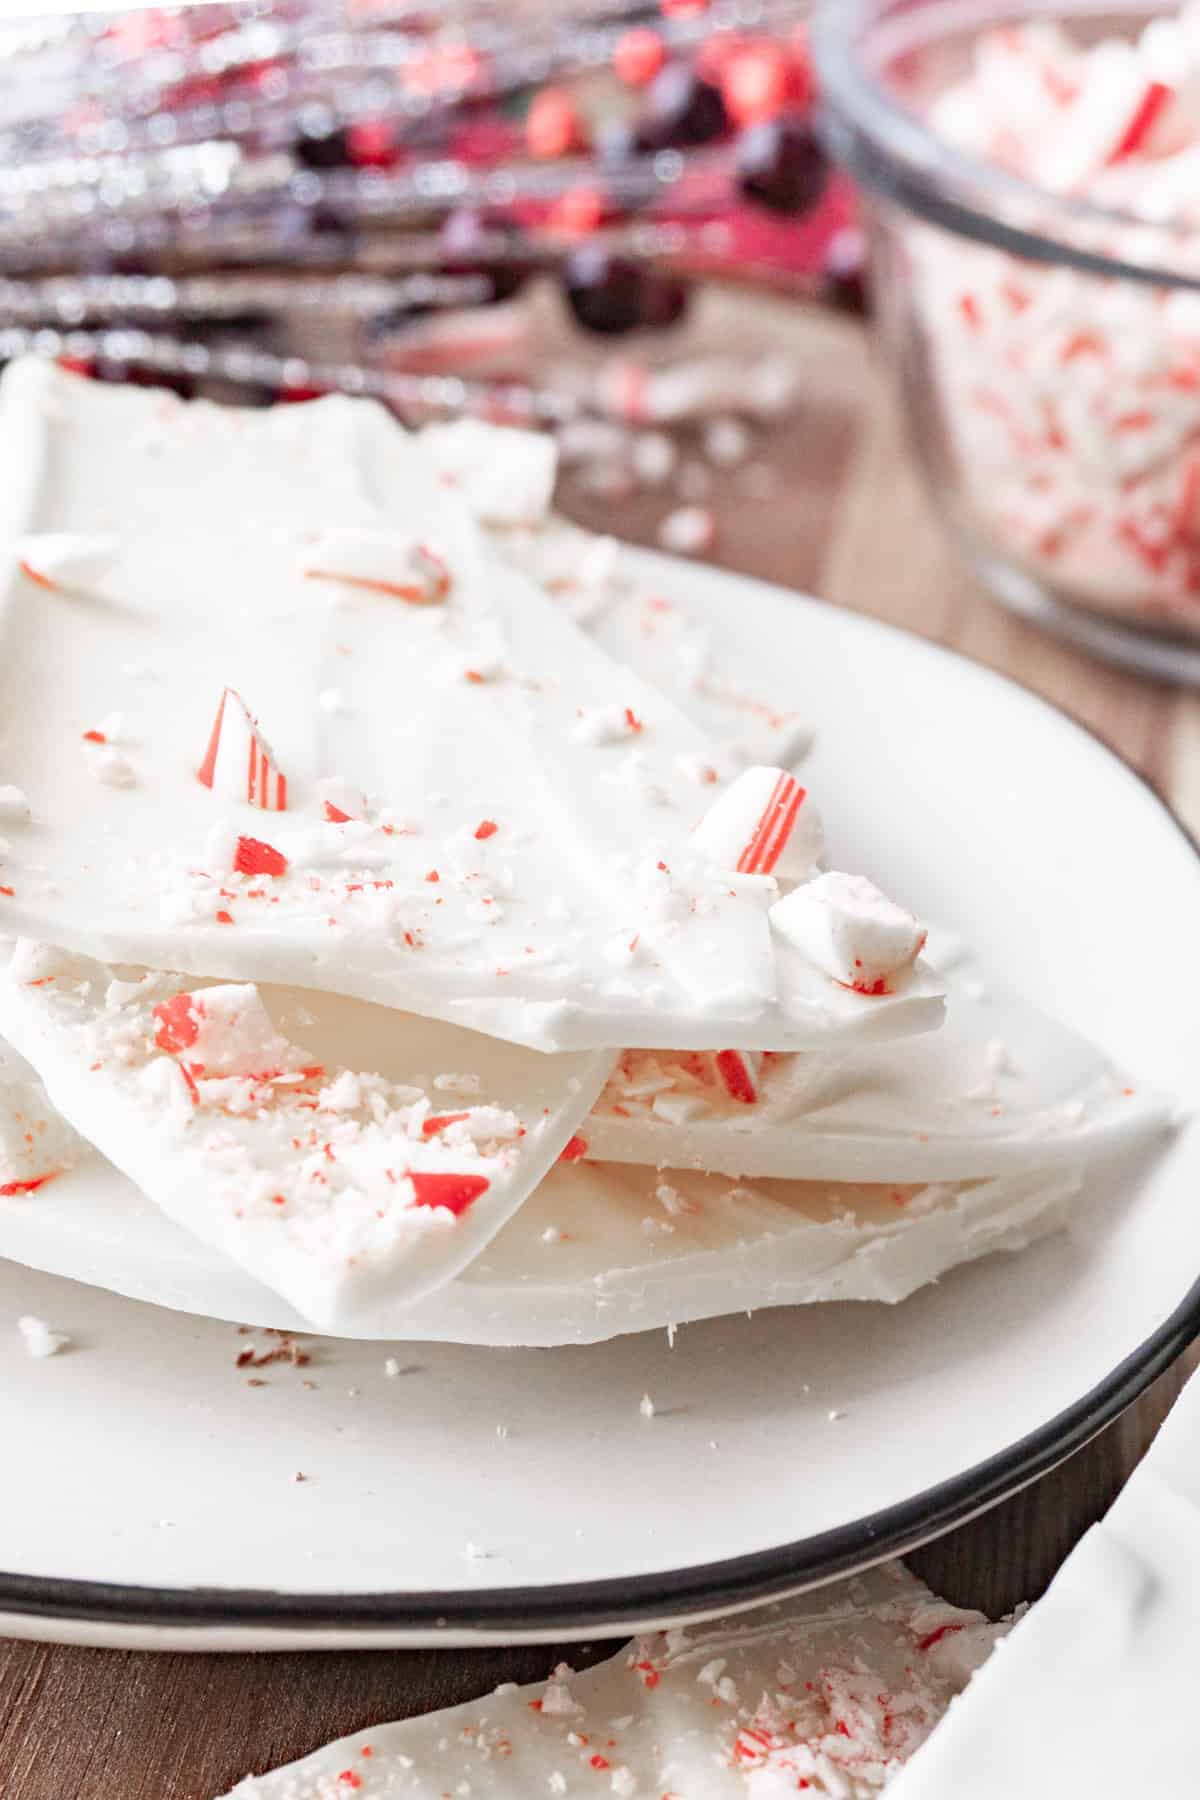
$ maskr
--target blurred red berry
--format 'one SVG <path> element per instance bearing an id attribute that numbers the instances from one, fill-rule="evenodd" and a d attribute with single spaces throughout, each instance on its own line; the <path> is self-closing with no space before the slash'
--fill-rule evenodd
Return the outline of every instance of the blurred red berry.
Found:
<path id="1" fill-rule="evenodd" d="M 617 77 L 629 87 L 642 87 L 648 85 L 663 67 L 666 55 L 665 47 L 658 33 L 647 27 L 634 27 L 622 34 L 614 49 L 613 64 Z"/>
<path id="2" fill-rule="evenodd" d="M 556 158 L 581 150 L 585 142 L 583 127 L 570 96 L 561 89 L 549 87 L 535 95 L 526 118 L 525 126 L 526 142 L 531 154 L 540 158 Z"/>
<path id="3" fill-rule="evenodd" d="M 749 125 L 777 116 L 788 103 L 792 89 L 791 61 L 782 46 L 775 43 L 761 43 L 740 50 L 730 58 L 721 71 L 720 84 L 727 112 L 732 120 L 739 125 Z"/>
<path id="4" fill-rule="evenodd" d="M 393 166 L 400 158 L 394 129 L 389 119 L 362 119 L 349 126 L 346 133 L 347 153 L 352 164 L 359 167 L 387 168 Z"/>
<path id="5" fill-rule="evenodd" d="M 584 237 L 610 219 L 612 211 L 610 203 L 599 189 L 592 187 L 577 187 L 569 189 L 561 195 L 552 208 L 548 220 L 551 228 L 562 235 Z"/>

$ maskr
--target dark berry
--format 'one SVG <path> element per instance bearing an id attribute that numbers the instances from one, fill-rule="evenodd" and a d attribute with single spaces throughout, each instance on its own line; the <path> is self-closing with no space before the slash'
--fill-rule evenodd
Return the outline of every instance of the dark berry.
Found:
<path id="1" fill-rule="evenodd" d="M 748 200 L 777 213 L 796 215 L 811 209 L 822 195 L 828 178 L 828 167 L 819 143 L 810 126 L 800 120 L 772 119 L 749 127 L 738 140 L 736 160 L 738 190 Z"/>
<path id="2" fill-rule="evenodd" d="M 347 130 L 330 122 L 302 125 L 293 143 L 293 152 L 298 163 L 308 169 L 322 171 L 346 167 L 351 163 L 350 145 Z"/>
<path id="3" fill-rule="evenodd" d="M 721 137 L 729 127 L 726 109 L 720 90 L 699 77 L 684 63 L 672 63 L 662 70 L 649 87 L 646 112 L 638 128 L 638 145 L 645 151 L 701 146 Z"/>
<path id="4" fill-rule="evenodd" d="M 858 315 L 866 315 L 870 310 L 870 291 L 865 240 L 862 233 L 854 227 L 846 227 L 836 233 L 828 244 L 822 275 L 821 294 L 826 303 L 837 309 Z"/>
<path id="5" fill-rule="evenodd" d="M 142 387 L 162 388 L 171 391 L 181 398 L 190 399 L 195 393 L 195 380 L 180 372 L 169 372 L 121 358 L 101 355 L 96 361 L 94 369 L 95 378 L 100 381 Z"/>
<path id="6" fill-rule="evenodd" d="M 645 285 L 643 270 L 637 262 L 614 255 L 598 244 L 583 244 L 570 253 L 563 264 L 562 276 L 565 295 L 571 311 L 581 326 L 594 333 L 614 335 L 631 331 L 644 323 Z"/>
<path id="7" fill-rule="evenodd" d="M 504 301 L 514 296 L 524 284 L 531 271 L 529 263 L 519 256 L 494 254 L 497 238 L 512 246 L 520 238 L 519 230 L 511 220 L 489 216 L 471 208 L 461 208 L 446 217 L 439 236 L 439 246 L 444 272 L 454 275 L 483 275 L 491 282 L 491 302 Z"/>
<path id="8" fill-rule="evenodd" d="M 660 330 L 674 326 L 684 317 L 691 293 L 685 283 L 676 278 L 647 268 L 643 275 L 643 295 L 642 302 L 643 322 L 648 329 Z"/>

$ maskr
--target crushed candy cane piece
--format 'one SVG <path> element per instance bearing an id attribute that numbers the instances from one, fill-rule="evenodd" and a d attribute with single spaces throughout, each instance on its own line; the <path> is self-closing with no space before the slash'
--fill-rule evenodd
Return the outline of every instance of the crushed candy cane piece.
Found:
<path id="1" fill-rule="evenodd" d="M 25 793 L 19 787 L 9 784 L 0 786 L 0 818 L 11 824 L 27 824 L 31 817 L 31 808 Z"/>
<path id="2" fill-rule="evenodd" d="M 715 1053 L 714 1064 L 717 1074 L 723 1086 L 730 1097 L 741 1104 L 753 1105 L 759 1097 L 759 1071 L 762 1056 L 754 1052 L 729 1049 Z"/>
<path id="3" fill-rule="evenodd" d="M 17 1328 L 27 1353 L 32 1359 L 43 1359 L 56 1355 L 70 1344 L 70 1338 L 65 1334 L 52 1330 L 45 1321 L 33 1315 L 24 1315 L 17 1320 Z"/>
<path id="4" fill-rule="evenodd" d="M 339 777 L 325 778 L 317 784 L 317 795 L 327 822 L 342 823 L 365 819 L 367 811 L 366 800 L 361 791 L 349 782 Z"/>
<path id="5" fill-rule="evenodd" d="M 244 835 L 238 837 L 234 854 L 233 864 L 235 871 L 249 876 L 264 875 L 275 877 L 285 875 L 289 866 L 287 858 L 273 846 L 260 840 Z"/>
<path id="6" fill-rule="evenodd" d="M 460 493 L 467 506 L 481 520 L 494 525 L 508 526 L 536 523 L 545 517 L 549 509 L 556 473 L 556 447 L 549 435 L 506 427 L 491 426 L 472 419 L 461 419 L 448 424 L 425 427 L 419 441 L 439 476 Z"/>
<path id="7" fill-rule="evenodd" d="M 278 1031 L 256 987 L 251 984 L 224 984 L 174 996 L 154 1008 L 155 1045 L 173 1055 L 185 1055 L 192 1075 L 253 1077 L 263 1079 L 310 1068 L 309 1058 Z"/>
<path id="8" fill-rule="evenodd" d="M 234 689 L 227 687 L 222 694 L 205 756 L 196 776 L 201 784 L 224 796 L 269 811 L 284 811 L 287 807 L 287 779 L 277 767 L 274 755 L 241 697 Z"/>
<path id="9" fill-rule="evenodd" d="M 446 1209 L 457 1217 L 466 1211 L 490 1186 L 489 1179 L 479 1175 L 433 1172 L 412 1172 L 409 1177 L 413 1188 L 416 1206 Z"/>
<path id="10" fill-rule="evenodd" d="M 28 534 L 18 539 L 14 547 L 21 571 L 34 583 L 50 591 L 85 592 L 93 589 L 110 573 L 116 562 L 120 546 L 117 538 L 108 534 L 62 533 Z"/>
<path id="11" fill-rule="evenodd" d="M 102 739 L 96 746 L 89 742 L 85 754 L 88 767 L 97 780 L 105 785 L 116 788 L 129 788 L 137 785 L 137 772 L 133 763 L 125 754 Z"/>
<path id="12" fill-rule="evenodd" d="M 451 588 L 451 573 L 441 558 L 426 545 L 400 532 L 349 527 L 323 530 L 305 549 L 301 558 L 301 573 L 305 579 L 335 582 L 419 605 L 436 604 L 444 601 Z"/>
<path id="13" fill-rule="evenodd" d="M 803 885 L 772 906 L 769 914 L 773 929 L 805 957 L 837 982 L 858 992 L 876 995 L 889 992 L 889 981 L 913 965 L 928 935 L 914 916 L 891 900 L 865 878 L 833 871 Z"/>
<path id="14" fill-rule="evenodd" d="M 613 705 L 581 710 L 570 732 L 571 741 L 600 746 L 622 743 L 641 734 L 645 728 L 644 723 L 631 708 Z"/>
<path id="15" fill-rule="evenodd" d="M 742 873 L 771 874 L 786 880 L 805 881 L 814 873 L 825 846 L 821 817 L 804 788 L 783 769 L 758 766 L 746 770 L 717 797 L 692 834 L 694 843 L 721 867 Z"/>

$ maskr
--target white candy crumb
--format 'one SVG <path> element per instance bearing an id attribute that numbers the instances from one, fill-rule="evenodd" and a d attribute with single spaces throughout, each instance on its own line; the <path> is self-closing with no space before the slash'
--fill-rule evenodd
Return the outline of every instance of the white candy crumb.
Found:
<path id="1" fill-rule="evenodd" d="M 628 1767 L 622 1765 L 613 1770 L 611 1781 L 611 1791 L 626 1800 L 636 1794 L 638 1786 L 636 1777 Z"/>
<path id="2" fill-rule="evenodd" d="M 504 1440 L 508 1438 L 509 1434 L 509 1428 L 504 1423 L 498 1423 L 495 1428 L 495 1433 L 498 1439 Z"/>
<path id="3" fill-rule="evenodd" d="M 541 1242 L 548 1244 L 556 1244 L 561 1242 L 563 1234 L 559 1228 L 552 1226 L 545 1229 L 541 1235 Z"/>
<path id="4" fill-rule="evenodd" d="M 744 460 L 750 448 L 751 438 L 749 431 L 738 419 L 730 417 L 721 417 L 712 420 L 705 430 L 702 441 L 705 454 L 711 462 L 720 466 L 731 466 Z"/>
<path id="5" fill-rule="evenodd" d="M 564 1795 L 567 1791 L 567 1781 L 563 1774 L 556 1769 L 548 1776 L 548 1786 L 551 1793 L 557 1796 Z"/>
<path id="6" fill-rule="evenodd" d="M 714 1691 L 717 1697 L 731 1706 L 738 1704 L 740 1699 L 739 1691 L 732 1677 L 724 1676 L 716 1683 Z"/>
<path id="7" fill-rule="evenodd" d="M 560 1681 L 551 1681 L 547 1686 L 543 1697 L 541 1709 L 543 1715 L 576 1715 L 584 1709 L 575 1701 L 566 1685 Z"/>
<path id="8" fill-rule="evenodd" d="M 657 485 L 667 480 L 675 468 L 678 458 L 678 452 L 674 442 L 665 432 L 642 432 L 634 439 L 631 455 L 632 467 L 639 480 L 649 485 Z"/>
<path id="9" fill-rule="evenodd" d="M 137 775 L 133 763 L 121 751 L 105 746 L 89 751 L 87 758 L 88 766 L 97 780 L 106 785 L 116 788 L 129 788 L 137 784 Z"/>
<path id="10" fill-rule="evenodd" d="M 400 1372 L 400 1363 L 395 1357 L 387 1357 L 384 1363 L 384 1374 L 389 1378 L 395 1378 L 399 1376 Z"/>
<path id="11" fill-rule="evenodd" d="M 318 696 L 317 703 L 320 710 L 329 715 L 337 714 L 345 711 L 347 706 L 341 689 L 331 688 L 322 691 Z"/>
<path id="12" fill-rule="evenodd" d="M 657 540 L 664 549 L 679 554 L 698 554 L 711 547 L 715 539 L 715 523 L 710 512 L 700 507 L 689 506 L 676 509 L 665 517 L 658 527 Z"/>
<path id="13" fill-rule="evenodd" d="M 464 1546 L 461 1554 L 464 1560 L 473 1561 L 487 1559 L 490 1553 L 470 1540 Z"/>
<path id="14" fill-rule="evenodd" d="M 70 1338 L 64 1334 L 53 1331 L 43 1320 L 32 1315 L 24 1315 L 17 1320 L 17 1328 L 27 1353 L 31 1358 L 42 1359 L 55 1355 L 70 1343 Z"/>
<path id="15" fill-rule="evenodd" d="M 699 1684 L 714 1686 L 723 1673 L 728 1661 L 724 1658 L 716 1658 L 704 1664 L 697 1674 L 696 1679 Z"/>
<path id="16" fill-rule="evenodd" d="M 436 1090 L 454 1092 L 465 1094 L 477 1094 L 481 1092 L 482 1086 L 481 1079 L 477 1074 L 450 1072 L 435 1076 L 432 1084 Z"/>
<path id="17" fill-rule="evenodd" d="M 844 1411 L 839 1409 L 830 1409 L 827 1414 L 828 1422 L 836 1422 L 842 1420 L 846 1415 Z"/>
<path id="18" fill-rule="evenodd" d="M 13 785 L 0 785 L 0 818 L 12 823 L 29 823 L 31 812 L 27 797 L 21 789 Z"/>
<path id="19" fill-rule="evenodd" d="M 639 1405 L 639 1413 L 644 1419 L 649 1419 L 655 1416 L 656 1412 L 656 1408 L 654 1402 L 648 1394 L 644 1394 Z"/>

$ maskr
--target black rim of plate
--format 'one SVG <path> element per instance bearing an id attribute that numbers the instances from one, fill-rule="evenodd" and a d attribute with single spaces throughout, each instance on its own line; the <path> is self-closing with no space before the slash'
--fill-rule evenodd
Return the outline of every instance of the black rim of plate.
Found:
<path id="1" fill-rule="evenodd" d="M 915 1549 L 986 1511 L 1061 1464 L 1109 1425 L 1200 1335 L 1200 1278 L 1162 1325 L 1080 1400 L 1006 1449 L 905 1501 L 803 1540 L 716 1562 L 645 1574 L 535 1587 L 366 1594 L 311 1594 L 236 1588 L 166 1588 L 0 1572 L 0 1614 L 128 1628 L 147 1627 L 182 1632 L 393 1633 L 445 1634 L 448 1646 L 465 1633 L 499 1642 L 518 1637 L 552 1640 L 560 1633 L 627 1634 L 637 1619 L 666 1620 L 737 1610 L 821 1584 Z M 1085 735 L 1141 786 L 1200 861 L 1200 843 L 1143 775 L 1090 727 L 1025 684 L 903 627 L 851 613 L 751 578 L 750 585 L 923 646 L 1000 684 L 1014 688 Z M 649 562 L 675 560 L 639 551 Z"/>

